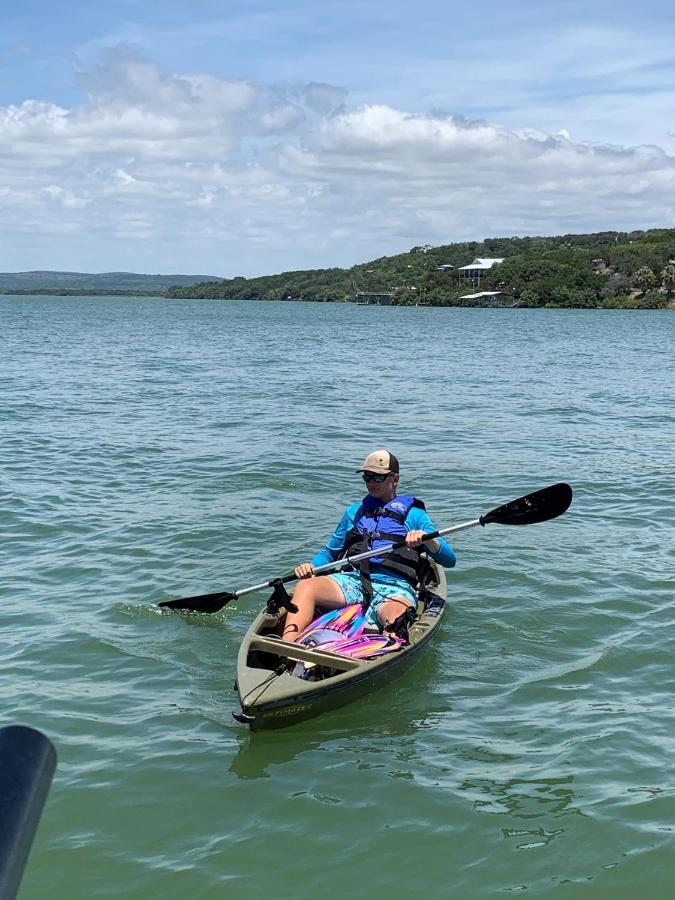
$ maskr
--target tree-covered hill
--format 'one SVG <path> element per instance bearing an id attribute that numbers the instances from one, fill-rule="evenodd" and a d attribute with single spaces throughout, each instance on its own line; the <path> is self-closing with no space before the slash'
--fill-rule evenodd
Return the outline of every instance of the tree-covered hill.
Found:
<path id="1" fill-rule="evenodd" d="M 0 292 L 5 293 L 19 292 L 88 293 L 96 294 L 111 293 L 123 294 L 146 293 L 164 294 L 171 285 L 188 286 L 214 276 L 194 275 L 153 275 L 124 272 L 96 273 L 87 273 L 46 270 L 9 273 L 0 273 Z"/>
<path id="2" fill-rule="evenodd" d="M 173 286 L 166 292 L 169 297 L 228 299 L 342 301 L 355 299 L 355 288 L 362 292 L 387 292 L 393 304 L 459 305 L 461 296 L 478 291 L 500 291 L 504 304 L 520 306 L 602 307 L 653 307 L 666 306 L 675 285 L 675 229 L 653 229 L 648 231 L 618 232 L 541 237 L 490 238 L 480 242 L 466 242 L 433 247 L 414 247 L 406 253 L 378 259 L 346 269 L 335 268 L 288 272 L 248 279 L 241 277 L 219 281 L 206 281 L 189 287 Z M 504 262 L 489 269 L 478 284 L 461 281 L 457 270 L 477 258 L 503 258 Z"/>

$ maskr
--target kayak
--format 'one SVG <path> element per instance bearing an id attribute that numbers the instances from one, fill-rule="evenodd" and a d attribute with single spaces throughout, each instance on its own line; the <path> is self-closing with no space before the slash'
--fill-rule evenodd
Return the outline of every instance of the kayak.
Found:
<path id="1" fill-rule="evenodd" d="M 241 709 L 233 712 L 233 717 L 254 731 L 283 728 L 326 712 L 363 697 L 406 671 L 429 645 L 441 621 L 447 601 L 447 585 L 444 570 L 429 558 L 431 576 L 425 587 L 418 591 L 417 608 L 418 618 L 409 626 L 407 643 L 393 642 L 391 652 L 382 652 L 381 646 L 387 643 L 376 630 L 370 637 L 366 634 L 341 646 L 339 642 L 313 646 L 281 639 L 285 611 L 272 614 L 265 609 L 252 622 L 238 650 L 236 685 Z"/>
<path id="2" fill-rule="evenodd" d="M 347 653 L 343 641 L 309 643 L 287 642 L 282 639 L 284 616 L 289 600 L 284 586 L 298 580 L 295 572 L 235 591 L 220 591 L 189 597 L 167 599 L 159 604 L 161 608 L 213 614 L 237 598 L 269 588 L 274 589 L 265 609 L 259 614 L 246 633 L 238 654 L 235 688 L 239 695 L 241 709 L 232 715 L 254 731 L 287 726 L 335 708 L 363 696 L 406 670 L 429 644 L 440 623 L 447 600 L 447 585 L 443 570 L 423 553 L 428 560 L 432 576 L 418 592 L 416 621 L 408 624 L 408 641 L 402 640 L 398 633 L 389 640 L 377 632 L 370 636 L 362 631 L 348 635 L 351 644 Z M 569 484 L 560 482 L 510 501 L 475 519 L 425 535 L 423 542 L 491 523 L 504 525 L 521 526 L 548 521 L 564 514 L 572 502 L 573 492 Z M 368 550 L 316 568 L 315 573 L 342 570 L 366 559 L 387 553 L 406 542 L 402 539 L 384 548 Z M 326 622 L 320 625 L 316 621 L 312 624 L 322 631 Z M 350 627 L 357 620 L 349 618 Z"/>

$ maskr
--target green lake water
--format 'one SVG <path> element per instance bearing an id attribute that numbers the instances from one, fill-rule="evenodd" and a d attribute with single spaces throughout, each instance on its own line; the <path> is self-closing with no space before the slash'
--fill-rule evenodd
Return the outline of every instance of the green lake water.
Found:
<path id="1" fill-rule="evenodd" d="M 331 304 L 206 302 L 121 299 L 3 297 L 0 305 L 0 724 L 25 723 L 45 731 L 58 749 L 58 768 L 21 888 L 22 900 L 118 897 L 166 900 L 271 897 L 478 898 L 504 896 L 667 900 L 675 894 L 675 312 L 388 308 Z M 424 499 L 439 528 L 475 518 L 498 504 L 556 481 L 570 481 L 576 494 L 570 511 L 557 521 L 526 527 L 473 529 L 454 538 L 459 565 L 448 575 L 451 604 L 433 647 L 410 673 L 362 702 L 280 732 L 251 735 L 232 718 L 236 649 L 263 596 L 245 597 L 213 616 L 162 615 L 155 604 L 166 597 L 245 587 L 282 573 L 314 554 L 361 490 L 354 468 L 376 446 L 390 447 L 401 459 L 401 488 Z"/>

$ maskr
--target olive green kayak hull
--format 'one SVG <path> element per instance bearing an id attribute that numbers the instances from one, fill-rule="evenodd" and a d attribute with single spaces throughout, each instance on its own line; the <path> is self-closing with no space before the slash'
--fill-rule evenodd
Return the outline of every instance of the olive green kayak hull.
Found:
<path id="1" fill-rule="evenodd" d="M 358 660 L 284 641 L 280 637 L 282 619 L 260 613 L 249 628 L 239 649 L 236 686 L 242 710 L 232 713 L 237 720 L 247 725 L 253 731 L 284 728 L 364 697 L 405 672 L 417 661 L 436 633 L 445 610 L 447 587 L 444 571 L 434 565 L 439 584 L 432 589 L 424 591 L 418 603 L 419 619 L 410 627 L 410 643 L 400 649 L 369 660 Z M 290 659 L 312 663 L 328 676 L 320 680 L 308 681 L 290 674 L 283 662 Z"/>

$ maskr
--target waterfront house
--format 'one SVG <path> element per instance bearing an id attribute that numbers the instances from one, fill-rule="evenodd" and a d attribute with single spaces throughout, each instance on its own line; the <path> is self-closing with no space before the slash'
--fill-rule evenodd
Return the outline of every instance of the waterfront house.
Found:
<path id="1" fill-rule="evenodd" d="M 503 258 L 475 258 L 471 264 L 459 268 L 459 277 L 460 281 L 470 282 L 473 286 L 478 286 L 483 275 L 495 265 L 503 262 Z"/>

